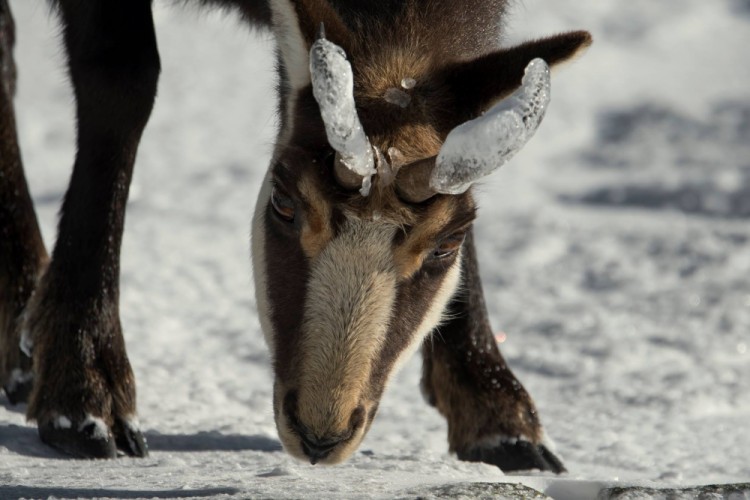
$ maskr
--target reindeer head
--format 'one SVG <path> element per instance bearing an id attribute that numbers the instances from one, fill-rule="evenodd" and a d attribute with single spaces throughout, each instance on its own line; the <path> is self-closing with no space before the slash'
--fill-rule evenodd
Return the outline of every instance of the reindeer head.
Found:
<path id="1" fill-rule="evenodd" d="M 411 355 L 441 320 L 444 310 L 460 282 L 462 244 L 476 213 L 469 186 L 488 171 L 487 165 L 499 166 L 526 140 L 522 137 L 512 140 L 508 136 L 541 120 L 547 98 L 547 65 L 536 62 L 521 91 L 481 116 L 520 85 L 527 65 L 537 57 L 553 65 L 569 58 L 591 42 L 587 32 L 568 33 L 506 49 L 492 51 L 505 1 L 386 2 L 394 11 L 381 13 L 372 7 L 378 2 L 362 2 L 360 14 L 340 1 L 338 12 L 323 0 L 271 0 L 273 23 L 278 42 L 281 126 L 273 158 L 257 203 L 253 225 L 253 260 L 259 316 L 275 365 L 274 412 L 281 440 L 290 454 L 314 462 L 336 463 L 353 454 L 371 424 L 386 383 L 401 360 Z M 481 147 L 461 148 L 478 133 L 504 144 L 484 154 Z M 516 123 L 496 116 L 501 112 L 515 116 Z M 318 30 L 324 24 L 325 38 Z"/>

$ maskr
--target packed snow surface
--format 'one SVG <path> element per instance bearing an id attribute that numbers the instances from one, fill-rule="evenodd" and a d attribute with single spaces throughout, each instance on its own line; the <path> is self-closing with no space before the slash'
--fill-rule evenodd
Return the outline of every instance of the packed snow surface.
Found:
<path id="1" fill-rule="evenodd" d="M 150 446 L 150 458 L 87 462 L 65 459 L 40 443 L 35 427 L 25 422 L 23 406 L 14 407 L 0 394 L 0 496 L 150 498 L 392 498 L 433 484 L 520 481 L 558 498 L 595 499 L 603 485 L 634 483 L 666 487 L 750 480 L 750 65 L 742 64 L 750 44 L 750 4 L 744 0 L 661 2 L 582 2 L 574 0 L 525 0 L 509 20 L 508 45 L 568 29 L 591 29 L 595 43 L 583 57 L 554 73 L 555 96 L 534 139 L 502 169 L 476 185 L 479 207 L 476 236 L 488 306 L 507 361 L 534 398 L 547 432 L 570 473 L 560 478 L 542 474 L 508 476 L 488 465 L 460 462 L 447 453 L 446 422 L 419 397 L 420 358 L 416 356 L 391 383 L 369 434 L 352 460 L 326 468 L 298 462 L 281 451 L 272 416 L 272 372 L 254 304 L 248 244 L 251 213 L 275 138 L 274 45 L 267 35 L 252 34 L 230 15 L 208 14 L 157 0 L 155 15 L 163 68 L 156 106 L 139 151 L 123 242 L 121 314 L 130 359 L 137 379 L 139 419 Z M 18 26 L 18 122 L 27 173 L 48 247 L 54 242 L 56 214 L 69 177 L 74 153 L 73 107 L 56 26 L 43 0 L 10 0 Z"/>
<path id="2" fill-rule="evenodd" d="M 527 144 L 541 123 L 550 100 L 550 69 L 543 59 L 534 59 L 528 64 L 520 87 L 509 96 L 496 104 L 483 115 L 458 126 L 449 133 L 436 159 L 436 166 L 430 180 L 430 184 L 438 193 L 457 194 L 465 192 L 474 182 L 492 173 L 506 163 Z"/>

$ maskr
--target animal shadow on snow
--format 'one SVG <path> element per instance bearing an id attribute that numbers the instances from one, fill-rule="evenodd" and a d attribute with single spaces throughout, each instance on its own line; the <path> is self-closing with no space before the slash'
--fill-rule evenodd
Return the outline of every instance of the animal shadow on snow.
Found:
<path id="1" fill-rule="evenodd" d="M 165 499 L 178 498 L 198 498 L 215 497 L 221 495 L 234 495 L 240 491 L 233 488 L 216 488 L 177 490 L 129 490 L 82 488 L 60 488 L 17 486 L 0 486 L 0 499 L 21 498 L 38 499 L 54 498 L 63 499 L 86 498 L 109 498 L 126 499 L 149 498 Z"/>
<path id="2" fill-rule="evenodd" d="M 207 451 L 246 451 L 275 452 L 283 450 L 278 440 L 262 436 L 247 436 L 235 434 L 222 434 L 217 431 L 202 431 L 194 434 L 164 434 L 156 432 L 146 432 L 145 434 L 150 451 L 194 452 Z"/>
<path id="3" fill-rule="evenodd" d="M 673 210 L 689 214 L 736 219 L 750 218 L 750 104 L 740 101 L 726 101 L 716 104 L 706 115 L 696 118 L 658 104 L 645 104 L 625 110 L 612 110 L 602 113 L 598 119 L 598 136 L 592 147 L 583 154 L 584 166 L 607 176 L 608 181 L 580 193 L 561 195 L 562 201 L 615 208 L 637 208 L 649 210 Z"/>
<path id="4" fill-rule="evenodd" d="M 730 0 L 730 5 L 736 13 L 747 15 L 750 16 L 750 0 Z"/>
<path id="5" fill-rule="evenodd" d="M 12 424 L 8 425 L 0 426 L 0 445 L 14 453 L 21 455 L 38 458 L 61 459 L 68 459 L 67 456 L 56 451 L 52 448 L 43 444 L 39 438 L 38 431 L 36 426 L 22 426 Z M 4 496 L 0 488 L 0 498 L 20 498 L 12 496 Z"/>
<path id="6" fill-rule="evenodd" d="M 153 452 L 194 452 L 217 451 L 241 451 L 278 452 L 282 450 L 282 446 L 278 440 L 262 436 L 249 436 L 234 434 L 222 434 L 217 431 L 201 431 L 194 434 L 164 434 L 157 432 L 151 431 L 145 433 L 149 449 Z M 12 452 L 21 455 L 40 458 L 59 459 L 68 459 L 69 457 L 45 445 L 39 440 L 37 428 L 33 426 L 23 426 L 13 424 L 0 427 L 0 444 Z M 5 497 L 0 490 L 0 499 Z M 10 407 L 15 411 L 15 407 Z"/>

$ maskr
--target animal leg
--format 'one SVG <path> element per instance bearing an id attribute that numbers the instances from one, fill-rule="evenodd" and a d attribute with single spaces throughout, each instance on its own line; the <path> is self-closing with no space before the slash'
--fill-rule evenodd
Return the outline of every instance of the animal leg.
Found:
<path id="1" fill-rule="evenodd" d="M 496 465 L 504 471 L 539 469 L 559 473 L 565 470 L 561 462 L 543 443 L 543 432 L 533 401 L 508 367 L 500 353 L 489 323 L 481 286 L 472 232 L 470 232 L 464 245 L 462 266 L 463 284 L 449 305 L 448 313 L 451 319 L 437 329 L 422 347 L 424 359 L 422 389 L 429 403 L 436 407 L 448 421 L 449 447 L 461 460 L 480 461 Z"/>
<path id="2" fill-rule="evenodd" d="M 24 402 L 27 398 L 32 385 L 31 359 L 20 350 L 21 316 L 38 278 L 47 260 L 47 255 L 41 236 L 36 216 L 25 178 L 17 138 L 13 104 L 16 81 L 16 72 L 12 53 L 14 42 L 14 24 L 7 0 L 0 0 L 0 383 L 11 403 Z"/>
<path id="3" fill-rule="evenodd" d="M 27 413 L 28 418 L 36 421 L 43 441 L 73 456 L 89 458 L 115 457 L 119 449 L 131 455 L 144 456 L 148 452 L 137 423 L 135 381 L 126 353 L 119 317 L 119 259 L 127 196 L 138 144 L 153 106 L 160 66 L 149 0 L 114 0 L 102 1 L 57 0 L 77 108 L 77 152 L 71 181 L 62 206 L 57 239 L 50 262 L 27 308 L 25 327 L 29 334 L 35 378 Z"/>

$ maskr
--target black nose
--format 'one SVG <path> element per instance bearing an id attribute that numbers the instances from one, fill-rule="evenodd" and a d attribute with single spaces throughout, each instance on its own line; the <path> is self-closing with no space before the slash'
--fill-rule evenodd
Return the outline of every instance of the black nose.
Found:
<path id="1" fill-rule="evenodd" d="M 290 426 L 300 438 L 303 451 L 310 459 L 311 464 L 315 464 L 329 456 L 333 449 L 338 445 L 352 438 L 356 431 L 363 426 L 366 418 L 366 410 L 362 405 L 358 406 L 353 412 L 350 418 L 349 429 L 345 434 L 338 434 L 319 437 L 308 429 L 299 419 L 297 415 L 297 408 L 298 400 L 296 391 L 289 391 L 284 399 L 284 411 Z"/>
<path id="2" fill-rule="evenodd" d="M 309 457 L 310 463 L 314 465 L 321 460 L 326 458 L 337 445 L 347 439 L 338 437 L 318 439 L 302 434 L 301 439 L 303 452 Z"/>

